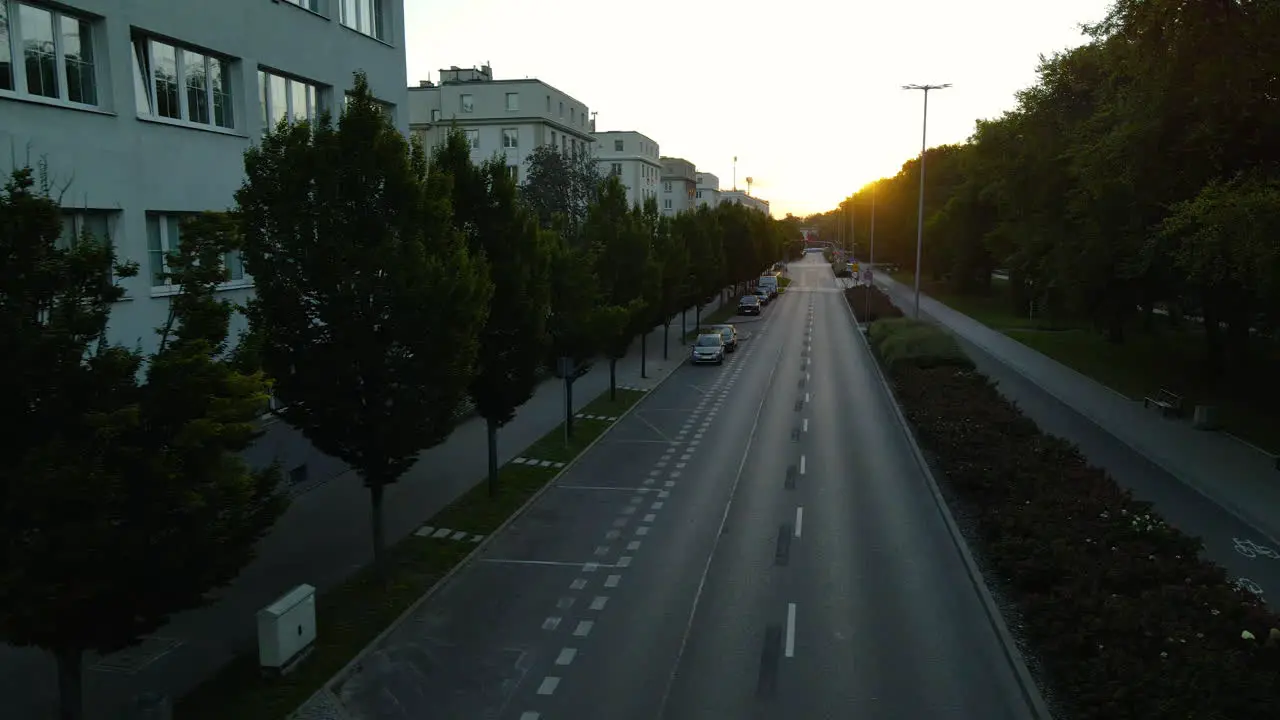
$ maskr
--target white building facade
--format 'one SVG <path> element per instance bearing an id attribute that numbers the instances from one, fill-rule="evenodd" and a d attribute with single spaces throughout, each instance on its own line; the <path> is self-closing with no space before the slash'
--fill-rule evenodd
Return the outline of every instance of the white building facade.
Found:
<path id="1" fill-rule="evenodd" d="M 710 172 L 696 172 L 695 206 L 707 206 L 714 208 L 719 205 L 721 192 L 719 186 L 719 178 Z"/>
<path id="2" fill-rule="evenodd" d="M 660 179 L 661 184 L 659 206 L 661 213 L 666 216 L 672 216 L 696 207 L 697 173 L 694 163 L 681 158 L 667 157 L 660 157 L 661 172 Z"/>
<path id="3" fill-rule="evenodd" d="M 766 215 L 770 215 L 770 206 L 768 201 L 749 195 L 745 191 L 737 190 L 723 191 L 719 193 L 720 199 L 720 203 L 731 203 L 748 206 L 762 212 Z"/>
<path id="4" fill-rule="evenodd" d="M 582 102 L 539 80 L 494 80 L 491 67 L 485 67 L 465 69 L 456 66 L 440 71 L 440 83 L 424 81 L 408 90 L 408 122 L 411 132 L 421 137 L 428 149 L 443 141 L 454 126 L 464 131 L 471 143 L 473 161 L 479 163 L 496 155 L 502 155 L 518 183 L 525 181 L 525 158 L 538 145 L 550 145 L 570 154 L 590 153 L 594 139 L 591 134 L 588 107 Z"/>
<path id="5" fill-rule="evenodd" d="M 177 291 L 162 278 L 165 252 L 177 248 L 179 221 L 186 213 L 229 208 L 244 176 L 243 154 L 278 118 L 314 118 L 323 108 L 338 113 L 357 68 L 366 71 L 372 92 L 386 107 L 402 133 L 407 131 L 403 0 L 221 0 L 217 3 L 153 0 L 0 0 L 0 146 L 14 149 L 18 166 L 45 161 L 55 186 L 68 185 L 63 200 L 65 242 L 85 228 L 110 238 L 120 259 L 139 263 L 139 275 L 119 280 L 127 295 L 111 312 L 109 339 L 150 352 L 157 346 L 156 330 L 168 313 L 168 299 Z M 228 281 L 222 286 L 224 297 L 239 302 L 251 294 L 252 282 L 238 256 L 228 256 Z M 239 314 L 233 319 L 233 337 L 245 324 Z"/>
<path id="6" fill-rule="evenodd" d="M 627 191 L 628 202 L 633 205 L 642 205 L 649 199 L 657 199 L 661 172 L 660 156 L 658 143 L 641 133 L 633 131 L 610 131 L 593 133 L 597 141 L 596 155 L 602 175 L 617 175 Z"/>

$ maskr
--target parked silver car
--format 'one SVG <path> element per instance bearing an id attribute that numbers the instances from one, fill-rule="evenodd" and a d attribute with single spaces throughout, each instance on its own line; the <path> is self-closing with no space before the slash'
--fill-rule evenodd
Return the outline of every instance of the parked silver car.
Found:
<path id="1" fill-rule="evenodd" d="M 719 365 L 723 364 L 725 357 L 725 348 L 723 338 L 719 332 L 700 334 L 694 344 L 692 352 L 691 362 L 695 364 L 704 363 L 713 363 Z"/>

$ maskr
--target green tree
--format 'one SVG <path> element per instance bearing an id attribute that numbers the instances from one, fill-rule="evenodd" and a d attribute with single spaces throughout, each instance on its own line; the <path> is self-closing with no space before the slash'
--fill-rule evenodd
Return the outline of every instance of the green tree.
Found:
<path id="1" fill-rule="evenodd" d="M 610 372 L 610 398 L 616 397 L 616 362 L 625 356 L 633 338 L 650 319 L 649 301 L 652 296 L 653 262 L 651 254 L 652 236 L 645 223 L 643 210 L 634 210 L 628 207 L 625 191 L 616 177 L 609 177 L 603 185 L 598 202 L 591 206 L 584 227 L 584 237 L 594 249 L 596 276 L 599 283 L 600 313 L 599 330 L 604 341 L 602 348 L 609 360 Z"/>
<path id="2" fill-rule="evenodd" d="M 525 178 L 521 188 L 521 196 L 538 218 L 543 228 L 556 229 L 570 240 L 577 240 L 586 221 L 589 207 L 598 200 L 601 180 L 596 159 L 590 152 L 569 153 L 550 145 L 538 145 L 525 155 Z"/>
<path id="3" fill-rule="evenodd" d="M 685 303 L 689 290 L 690 270 L 688 249 L 677 227 L 685 220 L 691 220 L 691 212 L 685 211 L 673 218 L 659 217 L 654 233 L 653 254 L 659 266 L 658 298 L 654 305 L 663 328 L 663 359 L 669 359 L 669 337 L 670 325 L 676 314 L 693 303 Z"/>
<path id="4" fill-rule="evenodd" d="M 275 380 L 282 418 L 300 430 L 318 449 L 350 464 L 370 490 L 375 564 L 382 570 L 384 491 L 417 461 L 420 452 L 444 440 L 454 428 L 457 409 L 470 383 L 491 292 L 485 263 L 468 252 L 466 237 L 453 227 L 450 197 L 452 178 L 440 171 L 427 174 L 425 154 L 419 146 L 410 147 L 372 99 L 365 76 L 357 73 L 351 100 L 336 126 L 324 115 L 314 126 L 304 123 L 278 128 L 245 154 L 246 180 L 237 194 L 247 268 L 255 277 L 256 297 L 247 308 L 251 324 L 262 339 L 262 365 Z"/>
<path id="5" fill-rule="evenodd" d="M 494 157 L 477 167 L 470 159 L 470 145 L 463 133 L 455 130 L 433 155 L 432 168 L 452 177 L 454 223 L 466 233 L 473 255 L 486 257 L 493 293 L 488 316 L 481 335 L 476 370 L 469 392 L 481 417 L 487 421 L 489 492 L 496 495 L 498 478 L 497 431 L 513 419 L 516 410 L 532 396 L 539 381 L 548 343 L 547 321 L 550 310 L 550 271 L 555 234 L 539 228 L 537 218 L 518 200 L 516 184 L 502 158 Z"/>
<path id="6" fill-rule="evenodd" d="M 184 224 L 179 252 L 168 257 L 170 279 L 182 289 L 172 298 L 159 349 L 150 358 L 104 340 L 112 304 L 124 296 L 115 279 L 134 275 L 137 267 L 118 264 L 109 239 L 83 235 L 67 249 L 56 244 L 61 230 L 58 204 L 35 189 L 29 169 L 16 171 L 0 196 L 0 281 L 0 333 L 11 370 L 0 381 L 0 444 L 8 459 L 0 472 L 0 635 L 9 643 L 47 648 L 57 659 L 62 719 L 82 717 L 82 660 L 85 650 L 107 653 L 126 647 L 177 613 L 204 604 L 208 592 L 231 581 L 253 557 L 256 544 L 284 510 L 276 467 L 251 471 L 240 456 L 258 434 L 255 422 L 266 403 L 266 383 L 260 374 L 243 375 L 224 360 L 231 305 L 214 297 L 214 287 L 225 277 L 222 259 L 233 243 L 225 217 L 209 215 Z"/>
<path id="7" fill-rule="evenodd" d="M 719 213 L 705 205 L 699 207 L 692 215 L 691 222 L 681 227 L 681 235 L 688 253 L 690 270 L 689 295 L 686 299 L 686 306 L 693 305 L 695 309 L 695 328 L 701 324 L 701 311 L 707 304 L 728 283 L 724 250 L 720 240 L 721 235 Z"/>

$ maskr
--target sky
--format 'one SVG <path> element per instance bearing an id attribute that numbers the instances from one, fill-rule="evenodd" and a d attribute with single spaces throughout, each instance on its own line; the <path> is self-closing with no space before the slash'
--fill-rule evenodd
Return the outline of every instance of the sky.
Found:
<path id="1" fill-rule="evenodd" d="M 775 217 L 827 211 L 866 182 L 893 175 L 921 149 L 923 93 L 901 90 L 903 84 L 953 84 L 952 88 L 929 92 L 928 146 L 964 141 L 972 134 L 976 119 L 997 117 L 1016 106 L 1015 92 L 1034 83 L 1039 58 L 1086 42 L 1079 25 L 1103 19 L 1111 0 L 785 0 L 645 0 L 637 3 L 594 0 L 405 0 L 408 77 L 411 86 L 424 79 L 438 80 L 440 68 L 491 65 L 496 79 L 537 78 L 584 102 L 597 116 L 597 130 L 638 130 L 658 142 L 662 155 L 681 157 L 720 177 L 722 190 L 734 186 L 734 155 L 739 190 L 753 177 L 752 194 L 770 201 Z"/>

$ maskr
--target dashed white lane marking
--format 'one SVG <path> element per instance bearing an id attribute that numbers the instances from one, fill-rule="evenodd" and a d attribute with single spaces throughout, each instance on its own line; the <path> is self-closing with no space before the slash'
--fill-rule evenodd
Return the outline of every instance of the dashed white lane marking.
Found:
<path id="1" fill-rule="evenodd" d="M 627 505 L 629 506 L 624 506 L 621 512 L 624 514 L 630 514 L 635 513 L 636 509 L 634 505 Z"/>
<path id="2" fill-rule="evenodd" d="M 801 454 L 799 468 L 799 473 L 803 476 L 806 472 L 806 456 Z"/>
<path id="3" fill-rule="evenodd" d="M 569 665 L 575 658 L 577 651 L 575 648 L 563 648 L 560 652 L 555 662 L 556 665 L 563 666 Z"/>
<path id="4" fill-rule="evenodd" d="M 525 712 L 520 715 L 519 720 L 539 720 L 541 716 L 538 712 Z"/>
<path id="5" fill-rule="evenodd" d="M 794 657 L 795 632 L 796 616 L 796 607 L 795 603 L 788 603 L 786 627 L 785 646 L 784 655 L 789 658 Z"/>
<path id="6" fill-rule="evenodd" d="M 605 546 L 597 546 L 594 551 L 594 555 L 598 557 L 602 557 L 608 554 L 610 550 L 610 546 Z"/>
<path id="7" fill-rule="evenodd" d="M 620 530 L 615 529 L 611 529 L 605 534 L 606 539 L 611 540 L 615 540 L 619 538 L 621 534 Z"/>
<path id="8" fill-rule="evenodd" d="M 669 475 L 670 478 L 677 478 L 681 476 L 681 472 L 679 471 L 672 471 Z"/>
<path id="9" fill-rule="evenodd" d="M 580 578 L 573 580 L 570 586 L 572 590 L 581 590 L 586 586 L 587 582 L 585 579 Z"/>
<path id="10" fill-rule="evenodd" d="M 625 568 L 630 566 L 632 560 L 631 556 L 620 556 L 616 562 L 615 567 L 620 568 Z"/>
<path id="11" fill-rule="evenodd" d="M 626 550 L 633 551 L 638 550 L 641 545 L 641 541 L 635 540 L 628 542 Z"/>
<path id="12" fill-rule="evenodd" d="M 644 515 L 643 522 L 650 523 L 654 522 L 656 518 L 656 514 L 652 513 Z"/>
<path id="13" fill-rule="evenodd" d="M 589 562 L 584 564 L 581 572 L 587 573 L 591 573 L 597 571 L 599 567 L 599 563 L 593 562 Z"/>
<path id="14" fill-rule="evenodd" d="M 583 620 L 578 623 L 573 632 L 573 635 L 577 637 L 587 637 L 590 633 L 594 625 L 594 621 L 587 620 Z"/>
<path id="15" fill-rule="evenodd" d="M 611 588 L 617 587 L 621 579 L 621 575 L 616 574 L 612 574 L 607 577 L 604 583 L 604 587 Z"/>
<path id="16" fill-rule="evenodd" d="M 802 533 L 803 515 L 803 507 L 796 507 L 796 514 L 794 531 L 794 535 L 796 538 L 800 538 Z"/>
<path id="17" fill-rule="evenodd" d="M 627 526 L 628 519 L 624 517 L 619 517 L 621 518 L 616 518 L 613 522 L 613 526 L 616 528 L 621 528 Z"/>
<path id="18" fill-rule="evenodd" d="M 802 422 L 802 428 L 803 432 L 807 432 L 808 430 L 808 420 L 806 417 Z"/>
<path id="19" fill-rule="evenodd" d="M 656 501 L 652 503 L 651 508 L 653 510 L 660 510 L 665 504 L 661 501 Z"/>
<path id="20" fill-rule="evenodd" d="M 628 501 L 632 504 L 639 504 L 643 502 L 644 496 L 641 494 L 636 494 Z"/>
<path id="21" fill-rule="evenodd" d="M 664 486 L 668 488 L 674 487 L 676 483 L 672 480 L 668 480 L 664 482 Z"/>
<path id="22" fill-rule="evenodd" d="M 811 374 L 810 372 L 806 372 L 806 382 L 810 381 L 811 379 Z"/>
<path id="23" fill-rule="evenodd" d="M 561 620 L 561 617 L 555 616 L 550 616 L 545 619 L 541 627 L 545 630 L 553 630 L 557 628 Z"/>
<path id="24" fill-rule="evenodd" d="M 575 602 L 575 598 L 571 596 L 563 596 L 557 602 L 557 609 L 566 610 L 571 608 Z"/>
<path id="25" fill-rule="evenodd" d="M 537 695 L 550 695 L 554 693 L 561 679 L 553 676 L 549 676 L 544 678 L 537 691 Z"/>
<path id="26" fill-rule="evenodd" d="M 805 395 L 805 403 L 809 403 L 810 401 L 810 393 L 806 392 Z"/>
<path id="27" fill-rule="evenodd" d="M 644 536 L 648 534 L 649 528 L 648 526 L 638 526 L 636 530 L 635 534 L 639 536 Z"/>
<path id="28" fill-rule="evenodd" d="M 609 597 L 605 596 L 596 596 L 590 604 L 589 609 L 594 611 L 598 611 L 603 609 L 607 603 Z"/>

